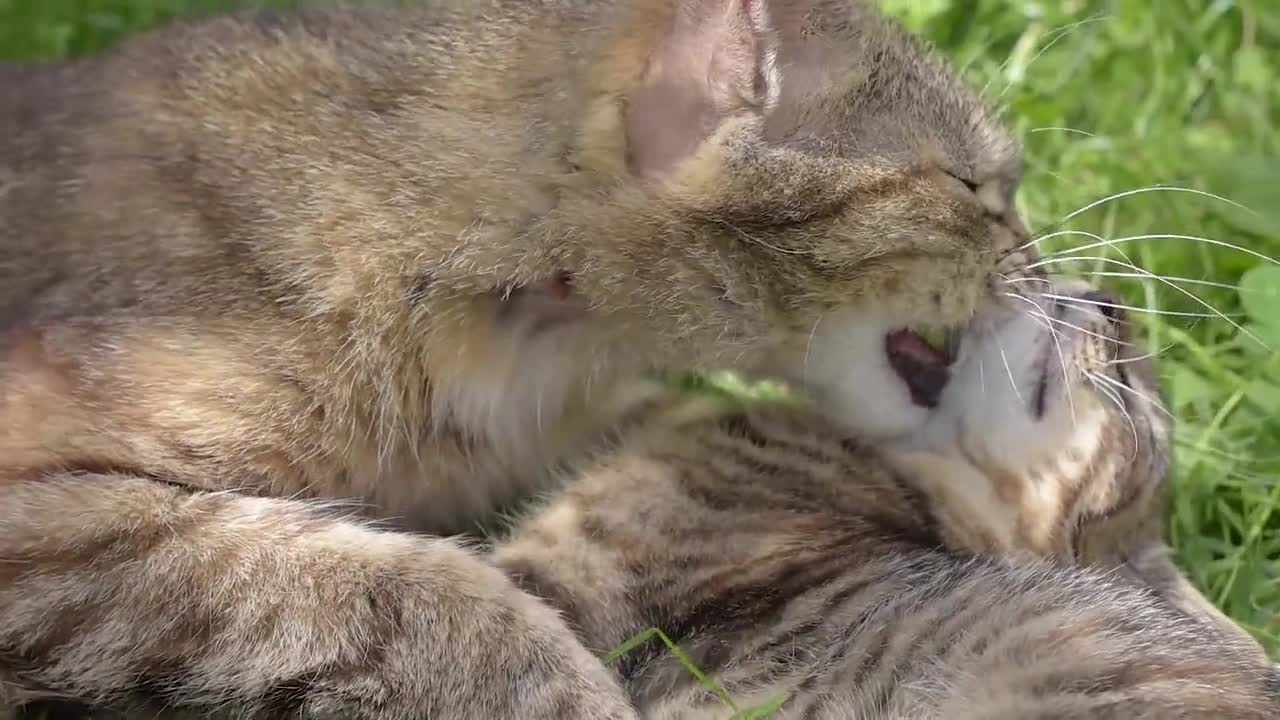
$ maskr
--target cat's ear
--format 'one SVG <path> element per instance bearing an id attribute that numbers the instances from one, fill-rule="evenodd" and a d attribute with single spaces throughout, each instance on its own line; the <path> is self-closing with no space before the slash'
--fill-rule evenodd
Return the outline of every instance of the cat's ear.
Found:
<path id="1" fill-rule="evenodd" d="M 768 14 L 768 0 L 674 0 L 675 11 L 670 26 L 659 36 L 640 84 L 627 99 L 625 122 L 628 169 L 643 177 L 663 177 L 687 160 L 728 120 L 749 113 L 764 113 L 777 99 L 776 39 Z"/>

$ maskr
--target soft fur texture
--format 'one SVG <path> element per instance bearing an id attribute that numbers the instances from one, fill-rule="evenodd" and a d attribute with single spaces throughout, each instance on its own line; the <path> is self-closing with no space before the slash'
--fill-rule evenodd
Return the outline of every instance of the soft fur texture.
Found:
<path id="1" fill-rule="evenodd" d="M 1280 714 L 1280 679 L 1257 643 L 1204 602 L 1167 563 L 1160 534 L 1170 424 L 1154 402 L 1160 391 L 1152 368 L 1118 318 L 1109 319 L 1084 287 L 1059 286 L 1056 300 L 1033 296 L 1027 307 L 998 307 L 978 318 L 965 336 L 954 375 L 939 406 L 913 428 L 873 444 L 856 441 L 809 413 L 778 409 L 726 413 L 712 406 L 709 420 L 663 418 L 569 480 L 564 492 L 526 520 L 496 552 L 497 562 L 529 589 L 564 611 L 586 645 L 602 653 L 651 626 L 665 630 L 743 706 L 787 694 L 778 718 L 839 718 L 843 720 L 1260 720 Z M 620 659 L 619 674 L 644 718 L 726 719 L 732 712 L 655 641 Z M 870 384 L 896 380 L 857 365 L 850 369 Z"/>
<path id="2" fill-rule="evenodd" d="M 818 391 L 833 416 L 849 415 L 843 338 L 868 300 L 893 324 L 964 322 L 990 286 L 998 259 L 1016 261 L 1025 233 L 1010 205 L 1020 171 L 1017 147 L 940 62 L 856 0 L 433 0 L 418 8 L 255 13 L 169 27 L 76 63 L 0 67 L 0 561 L 0 691 L 11 697 L 68 696 L 121 705 L 182 702 L 258 716 L 417 718 L 448 708 L 451 717 L 630 717 L 621 692 L 559 620 L 466 550 L 447 541 L 365 527 L 314 502 L 434 533 L 458 532 L 544 482 L 543 468 L 582 452 L 634 403 L 629 381 L 652 371 L 726 366 L 792 376 Z"/>

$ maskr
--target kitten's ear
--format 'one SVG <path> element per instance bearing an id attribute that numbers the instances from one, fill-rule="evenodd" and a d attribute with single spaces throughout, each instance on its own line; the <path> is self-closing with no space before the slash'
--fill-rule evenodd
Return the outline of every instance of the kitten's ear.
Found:
<path id="1" fill-rule="evenodd" d="M 698 150 L 727 120 L 745 113 L 762 113 L 777 100 L 778 80 L 775 64 L 776 38 L 769 22 L 767 0 L 674 0 L 673 23 L 658 39 L 639 87 L 628 96 L 625 121 L 628 169 L 644 177 L 661 177 L 671 172 Z"/>

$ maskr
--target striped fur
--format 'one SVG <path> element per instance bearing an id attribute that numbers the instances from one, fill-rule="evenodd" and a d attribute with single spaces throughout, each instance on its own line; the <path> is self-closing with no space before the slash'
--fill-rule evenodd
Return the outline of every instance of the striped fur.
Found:
<path id="1" fill-rule="evenodd" d="M 1059 295 L 1073 289 L 1082 302 L 1058 309 L 1045 299 L 1039 306 L 1085 330 L 1062 333 L 1063 368 L 1042 361 L 1050 334 L 1031 315 L 1002 308 L 980 317 L 968 334 L 947 395 L 927 423 L 896 442 L 859 443 L 806 411 L 756 410 L 633 436 L 612 456 L 574 477 L 564 493 L 524 523 L 496 553 L 497 562 L 524 587 L 561 609 L 589 648 L 602 653 L 650 626 L 662 628 L 744 705 L 787 693 L 780 717 L 861 720 L 1168 719 L 1263 720 L 1280 714 L 1275 672 L 1254 641 L 1208 607 L 1189 585 L 1129 564 L 1134 548 L 1160 546 L 1160 504 L 1141 498 L 1163 496 L 1168 424 L 1148 401 L 1131 394 L 1117 404 L 1086 381 L 1085 370 L 1120 374 L 1110 360 L 1135 358 L 1141 352 L 1107 341 L 1129 335 L 1093 307 L 1078 288 L 1059 288 Z M 621 659 L 619 673 L 643 716 L 651 718 L 724 718 L 731 712 L 656 642 Z M 994 374 L 980 394 L 977 360 L 998 345 L 1003 343 L 1014 381 L 1066 376 L 1068 384 L 1048 393 L 1043 409 L 999 388 Z M 1154 393 L 1150 368 L 1126 366 L 1126 382 Z M 1003 423 L 980 434 L 959 432 L 972 422 L 989 422 L 994 408 Z M 1057 425 L 1067 403 L 1066 387 L 1071 387 L 1076 421 Z M 1151 534 L 1120 532 L 1140 516 Z M 953 513 L 957 499 L 990 498 L 990 505 L 969 502 Z"/>
<path id="2" fill-rule="evenodd" d="M 997 256 L 1026 240 L 1012 202 L 1020 172 L 1019 147 L 941 60 L 859 0 L 429 0 L 404 6 L 247 13 L 174 24 L 77 62 L 0 66 L 0 611 L 0 706 L 35 697 L 73 697 L 126 707 L 182 703 L 250 718 L 630 717 L 621 691 L 556 616 L 458 544 L 409 533 L 463 533 L 547 482 L 546 468 L 586 452 L 631 406 L 633 384 L 656 372 L 718 367 L 801 376 L 838 399 L 851 349 L 843 341 L 874 307 L 900 321 L 964 322 L 988 288 Z"/>

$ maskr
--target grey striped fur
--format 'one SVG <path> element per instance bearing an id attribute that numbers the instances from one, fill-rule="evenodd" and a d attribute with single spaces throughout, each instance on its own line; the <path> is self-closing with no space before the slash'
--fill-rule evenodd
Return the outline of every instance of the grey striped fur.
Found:
<path id="1" fill-rule="evenodd" d="M 1159 552 L 1160 510 L 1167 456 L 1167 422 L 1148 401 L 1133 394 L 1117 404 L 1088 384 L 1085 369 L 1120 374 L 1115 359 L 1128 359 L 1124 379 L 1142 393 L 1155 375 L 1137 357 L 1131 334 L 1086 303 L 1063 310 L 1080 330 L 1061 336 L 1077 421 L 1063 429 L 1052 422 L 1067 394 L 1051 392 L 1044 412 L 1008 405 L 1004 425 L 975 440 L 924 427 L 913 437 L 874 444 L 859 442 L 805 411 L 757 409 L 675 426 L 669 422 L 623 443 L 618 452 L 576 476 L 562 495 L 527 520 L 497 552 L 497 560 L 522 586 L 561 609 L 586 645 L 602 653 L 649 627 L 662 628 L 744 705 L 787 693 L 780 717 L 873 720 L 1257 719 L 1280 717 L 1275 671 L 1253 640 L 1210 607 Z M 1047 332 L 1022 314 L 999 310 L 975 323 L 936 422 L 980 417 L 1003 396 L 993 376 L 979 395 L 976 360 L 1002 342 L 1014 378 L 1024 369 L 1062 370 L 1040 365 Z M 643 717 L 664 719 L 723 718 L 731 710 L 653 641 L 620 661 L 619 673 Z M 1036 456 L 1039 443 L 1057 444 L 1060 454 L 1087 453 L 1044 474 L 1029 465 L 1016 476 L 978 478 L 974 455 L 998 456 L 1004 429 L 1023 428 L 1018 455 Z M 938 483 L 977 484 L 1022 481 L 1023 518 L 998 502 L 953 521 Z M 1044 511 L 1030 501 L 1076 486 L 1096 503 L 1074 500 L 1056 504 L 1066 534 L 1058 544 L 1037 545 L 1034 532 L 1005 532 Z M 1156 529 L 1148 534 L 1116 530 L 1136 525 Z"/>

